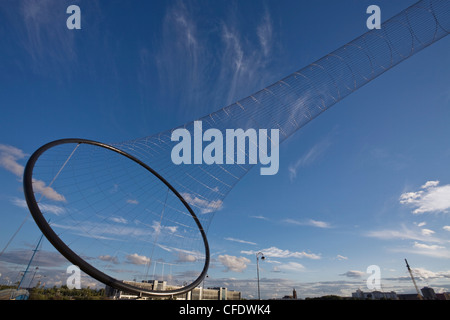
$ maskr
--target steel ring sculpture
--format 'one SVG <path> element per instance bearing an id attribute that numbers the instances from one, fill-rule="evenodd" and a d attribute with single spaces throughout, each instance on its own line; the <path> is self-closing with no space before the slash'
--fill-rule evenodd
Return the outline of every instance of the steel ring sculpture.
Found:
<path id="1" fill-rule="evenodd" d="M 209 266 L 210 258 L 209 246 L 205 232 L 198 218 L 190 206 L 174 187 L 153 169 L 135 157 L 110 145 L 90 140 L 82 139 L 61 139 L 49 143 L 36 150 L 29 159 L 25 167 L 23 184 L 26 202 L 33 217 L 40 229 L 54 247 L 67 259 L 89 275 L 103 283 L 126 292 L 138 295 L 163 296 L 171 296 L 188 292 L 200 284 L 206 275 Z M 151 174 L 158 178 L 161 182 L 169 188 L 183 204 L 194 220 L 197 226 L 203 240 L 205 253 L 205 261 L 203 269 L 197 279 L 190 284 L 175 290 L 148 290 L 125 283 L 108 275 L 94 267 L 83 259 L 63 242 L 45 219 L 37 202 L 33 188 L 33 169 L 40 156 L 48 150 L 56 146 L 65 144 L 86 144 L 99 147 L 116 153 L 131 160 L 144 168 Z"/>

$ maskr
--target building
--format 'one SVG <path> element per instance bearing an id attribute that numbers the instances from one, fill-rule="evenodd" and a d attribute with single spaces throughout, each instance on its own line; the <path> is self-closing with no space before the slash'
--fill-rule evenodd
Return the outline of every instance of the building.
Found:
<path id="1" fill-rule="evenodd" d="M 388 292 L 375 291 L 371 292 L 363 292 L 362 290 L 358 289 L 356 292 L 352 293 L 352 298 L 356 299 L 369 300 L 397 300 L 399 299 L 397 295 L 394 291 Z"/>
<path id="2" fill-rule="evenodd" d="M 241 292 L 229 290 L 223 287 L 207 288 L 198 287 L 186 293 L 175 295 L 171 298 L 179 300 L 241 300 Z M 171 290 L 181 288 L 178 286 L 169 286 L 166 281 L 150 280 L 146 280 L 141 282 L 127 281 L 123 281 L 126 283 L 134 285 L 134 286 L 148 290 Z M 131 300 L 140 299 L 154 299 L 151 297 L 141 297 L 118 290 L 108 286 L 106 288 L 106 295 L 113 299 L 122 300 L 127 299 Z M 167 297 L 162 299 L 168 299 Z"/>
<path id="3" fill-rule="evenodd" d="M 435 292 L 434 289 L 433 289 L 429 287 L 425 287 L 421 289 L 422 294 L 424 299 L 427 300 L 437 300 L 437 297 Z"/>
<path id="4" fill-rule="evenodd" d="M 443 293 L 438 293 L 436 294 L 437 300 L 450 300 L 450 294 L 449 292 L 445 292 Z"/>
<path id="5" fill-rule="evenodd" d="M 397 295 L 400 301 L 401 300 L 422 300 L 418 297 L 420 296 L 416 293 L 412 294 L 399 294 Z"/>
<path id="6" fill-rule="evenodd" d="M 229 290 L 226 288 L 220 287 L 208 288 L 206 289 L 199 287 L 188 293 L 187 300 L 241 300 L 241 292 Z"/>
<path id="7" fill-rule="evenodd" d="M 450 300 L 450 293 L 448 292 L 439 293 L 435 293 L 434 289 L 433 289 L 429 287 L 425 287 L 421 289 L 422 294 L 420 297 L 417 293 L 411 294 L 399 294 L 398 296 L 400 300 Z"/>
<path id="8" fill-rule="evenodd" d="M 293 292 L 293 294 L 291 295 L 286 295 L 282 298 L 280 299 L 283 300 L 295 300 L 299 299 L 297 297 L 297 293 L 294 287 Z"/>

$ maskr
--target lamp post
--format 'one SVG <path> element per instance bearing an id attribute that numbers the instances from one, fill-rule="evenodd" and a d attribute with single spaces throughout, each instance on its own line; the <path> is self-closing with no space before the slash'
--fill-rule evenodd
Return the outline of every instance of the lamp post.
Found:
<path id="1" fill-rule="evenodd" d="M 260 300 L 260 291 L 259 274 L 259 259 L 261 256 L 261 260 L 264 260 L 265 258 L 262 252 L 258 252 L 256 255 L 257 265 L 257 276 L 258 292 L 258 300 Z"/>

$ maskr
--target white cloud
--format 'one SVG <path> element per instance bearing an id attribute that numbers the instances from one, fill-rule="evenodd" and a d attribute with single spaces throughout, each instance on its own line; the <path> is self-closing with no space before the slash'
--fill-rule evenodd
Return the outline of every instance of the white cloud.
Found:
<path id="1" fill-rule="evenodd" d="M 300 221 L 292 219 L 284 219 L 283 222 L 284 222 L 295 225 L 306 226 L 311 226 L 321 228 L 331 228 L 332 226 L 327 222 L 310 219 L 306 221 Z"/>
<path id="2" fill-rule="evenodd" d="M 7 145 L 0 144 L 0 166 L 7 170 L 11 172 L 18 177 L 22 177 L 24 169 L 24 166 L 18 163 L 17 161 L 25 157 L 27 155 L 23 151 L 15 147 Z"/>
<path id="3" fill-rule="evenodd" d="M 423 242 L 414 241 L 414 243 L 412 246 L 404 247 L 405 246 L 399 247 L 391 247 L 389 250 L 393 252 L 400 252 L 409 254 L 413 254 L 426 256 L 436 258 L 446 259 L 450 258 L 450 250 L 442 245 L 431 244 L 421 243 Z"/>
<path id="4" fill-rule="evenodd" d="M 400 203 L 402 204 L 409 205 L 415 207 L 414 214 L 428 213 L 433 212 L 449 212 L 450 206 L 450 185 L 439 186 L 439 181 L 428 181 L 420 188 L 424 189 L 414 192 L 409 192 L 403 193 L 400 197 Z"/>
<path id="5" fill-rule="evenodd" d="M 110 220 L 114 222 L 123 224 L 127 224 L 128 222 L 125 218 L 121 217 L 111 217 Z"/>
<path id="6" fill-rule="evenodd" d="M 42 203 L 39 203 L 38 205 L 42 213 L 51 213 L 58 216 L 59 215 L 63 214 L 67 211 L 66 210 L 64 207 L 60 207 L 60 206 Z"/>
<path id="7" fill-rule="evenodd" d="M 450 226 L 443 226 L 443 229 L 450 232 Z"/>
<path id="8" fill-rule="evenodd" d="M 161 226 L 160 222 L 154 221 L 151 227 L 152 227 L 155 233 L 159 235 L 162 232 L 167 232 L 171 234 L 176 233 L 178 228 L 177 226 Z"/>
<path id="9" fill-rule="evenodd" d="M 413 248 L 409 251 L 413 253 L 431 257 L 438 258 L 442 258 L 446 259 L 450 258 L 450 249 L 449 251 L 446 247 L 439 245 L 431 245 L 423 243 L 415 242 L 414 243 Z"/>
<path id="10" fill-rule="evenodd" d="M 243 257 L 239 257 L 227 255 L 219 255 L 218 259 L 220 263 L 222 263 L 226 268 L 225 272 L 226 271 L 241 272 L 247 268 L 247 266 L 250 262 L 251 261 L 247 258 Z"/>
<path id="11" fill-rule="evenodd" d="M 200 199 L 200 198 L 189 193 L 181 193 L 181 195 L 185 200 L 187 203 L 197 208 L 199 208 L 201 213 L 204 214 L 214 212 L 219 210 L 222 208 L 223 202 L 222 200 L 212 200 Z"/>
<path id="12" fill-rule="evenodd" d="M 55 191 L 52 187 L 46 186 L 45 182 L 38 180 L 32 179 L 33 185 L 33 189 L 38 193 L 50 200 L 62 202 L 66 202 L 66 200 L 64 196 Z"/>
<path id="13" fill-rule="evenodd" d="M 34 257 L 33 262 L 34 265 L 39 266 L 40 269 L 44 269 L 46 267 L 58 267 L 63 266 L 67 263 L 67 259 L 62 256 L 59 252 L 55 251 L 48 251 L 40 249 L 38 254 Z M 9 250 L 3 253 L 1 257 L 3 262 L 8 262 L 21 265 L 25 265 L 29 263 L 30 259 L 30 249 L 19 249 L 17 250 Z M 2 264 L 2 274 L 4 271 L 4 264 Z M 14 277 L 18 276 L 16 271 L 14 276 Z"/>
<path id="14" fill-rule="evenodd" d="M 261 219 L 259 220 L 264 220 L 268 221 L 269 220 L 268 218 L 264 216 L 259 215 L 257 216 L 250 216 L 250 218 Z"/>
<path id="15" fill-rule="evenodd" d="M 318 221 L 310 219 L 309 222 L 311 226 L 314 226 L 320 228 L 331 228 L 331 226 L 328 222 Z"/>
<path id="16" fill-rule="evenodd" d="M 435 233 L 434 231 L 429 229 L 423 228 L 421 231 L 422 235 L 423 235 L 427 236 Z"/>
<path id="17" fill-rule="evenodd" d="M 146 228 L 131 227 L 109 223 L 105 221 L 101 222 L 85 221 L 79 220 L 81 221 L 73 221 L 73 223 L 65 225 L 63 224 L 53 223 L 51 224 L 52 228 L 58 228 L 66 230 L 70 230 L 73 234 L 89 238 L 100 239 L 116 240 L 127 239 L 127 240 L 131 237 L 141 239 L 145 237 L 148 237 L 151 233 L 147 225 Z"/>
<path id="18" fill-rule="evenodd" d="M 336 259 L 341 260 L 348 260 L 348 257 L 342 256 L 343 255 L 338 255 L 337 254 Z"/>
<path id="19" fill-rule="evenodd" d="M 277 266 L 273 269 L 279 269 L 288 271 L 292 271 L 297 272 L 306 270 L 305 269 L 305 268 L 302 264 L 295 262 L 289 262 L 286 264 L 282 264 Z"/>
<path id="20" fill-rule="evenodd" d="M 444 246 L 448 243 L 448 241 L 435 236 L 436 233 L 432 230 L 423 228 L 418 228 L 414 230 L 410 229 L 403 225 L 398 230 L 388 229 L 368 232 L 364 235 L 385 240 L 413 240 L 413 244 L 404 245 L 390 246 L 388 250 L 392 252 L 398 252 L 422 255 L 437 258 L 450 258 L 450 250 Z"/>
<path id="21" fill-rule="evenodd" d="M 24 168 L 25 167 L 17 162 L 27 155 L 21 150 L 15 147 L 7 145 L 0 144 L 0 166 L 9 171 L 15 175 L 19 178 L 22 179 Z M 33 187 L 34 191 L 51 200 L 64 202 L 66 201 L 65 197 L 57 192 L 52 188 L 48 186 L 44 182 L 40 180 L 32 179 Z"/>
<path id="22" fill-rule="evenodd" d="M 137 255 L 139 254 L 135 253 L 126 256 L 127 262 L 137 265 L 144 265 L 149 263 L 151 259 L 145 256 Z"/>
<path id="23" fill-rule="evenodd" d="M 196 262 L 198 259 L 197 255 L 189 254 L 185 252 L 178 252 L 178 262 Z"/>
<path id="24" fill-rule="evenodd" d="M 361 277 L 368 275 L 364 272 L 355 270 L 351 270 L 339 275 L 344 276 L 351 278 L 363 278 Z"/>
<path id="25" fill-rule="evenodd" d="M 301 258 L 318 259 L 322 258 L 318 255 L 313 253 L 308 253 L 303 251 L 301 252 L 294 252 L 287 250 L 283 250 L 275 247 L 271 247 L 266 249 L 260 250 L 241 251 L 241 253 L 249 255 L 254 255 L 259 252 L 262 252 L 266 257 L 283 258 Z"/>
<path id="26" fill-rule="evenodd" d="M 132 199 L 127 199 L 126 202 L 130 204 L 135 204 L 135 205 L 139 204 L 138 200 Z"/>
<path id="27" fill-rule="evenodd" d="M 438 186 L 440 182 L 438 181 L 428 181 L 423 185 L 421 187 L 422 189 L 426 189 L 432 187 L 436 187 Z"/>
<path id="28" fill-rule="evenodd" d="M 223 239 L 226 239 L 224 240 L 231 241 L 245 244 L 256 245 L 256 243 L 252 242 L 239 239 L 228 237 Z"/>
<path id="29" fill-rule="evenodd" d="M 55 205 L 43 203 L 39 203 L 38 205 L 42 213 L 51 213 L 58 216 L 59 215 L 64 214 L 67 210 L 63 207 Z M 11 201 L 13 204 L 19 207 L 28 209 L 27 203 L 24 199 L 14 198 Z"/>
<path id="30" fill-rule="evenodd" d="M 419 227 L 421 227 L 426 225 L 426 222 L 421 222 L 416 225 Z"/>
<path id="31" fill-rule="evenodd" d="M 413 246 L 415 248 L 421 249 L 430 250 L 444 249 L 445 247 L 437 245 L 429 245 L 417 242 L 415 242 Z"/>
<path id="32" fill-rule="evenodd" d="M 114 256 L 115 257 L 108 255 L 102 255 L 98 257 L 101 260 L 106 262 L 110 262 L 114 264 L 119 264 L 119 262 L 118 258 Z"/>
<path id="33" fill-rule="evenodd" d="M 192 250 L 194 251 L 182 249 L 174 247 L 171 247 L 163 245 L 157 243 L 156 245 L 162 249 L 168 252 L 176 252 L 178 256 L 179 261 L 188 261 L 192 263 L 193 259 L 198 260 L 205 259 L 205 257 L 204 253 L 198 251 Z"/>
<path id="34" fill-rule="evenodd" d="M 412 268 L 414 275 L 422 279 L 428 280 L 430 279 L 449 278 L 450 278 L 450 271 L 440 271 L 436 272 L 428 270 L 424 268 Z"/>

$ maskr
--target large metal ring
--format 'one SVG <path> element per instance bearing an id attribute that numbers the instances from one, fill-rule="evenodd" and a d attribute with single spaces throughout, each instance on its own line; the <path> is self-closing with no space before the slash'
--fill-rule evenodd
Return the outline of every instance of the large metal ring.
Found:
<path id="1" fill-rule="evenodd" d="M 200 284 L 206 275 L 209 267 L 210 257 L 209 246 L 205 232 L 198 218 L 190 206 L 171 184 L 154 170 L 144 163 L 135 157 L 121 150 L 106 144 L 90 140 L 80 139 L 61 139 L 46 144 L 34 152 L 25 166 L 23 183 L 26 202 L 31 213 L 36 223 L 42 232 L 54 247 L 67 259 L 86 273 L 104 284 L 123 291 L 141 296 L 171 296 L 188 292 L 192 290 Z M 202 271 L 198 278 L 190 284 L 177 289 L 164 291 L 158 290 L 148 290 L 126 283 L 121 280 L 116 279 L 104 273 L 88 263 L 83 259 L 63 242 L 54 231 L 44 217 L 39 207 L 35 197 L 32 184 L 33 180 L 33 171 L 35 164 L 39 158 L 44 152 L 53 147 L 64 144 L 72 144 L 87 144 L 96 146 L 110 150 L 128 158 L 143 167 L 155 176 L 171 190 L 183 204 L 189 212 L 194 220 L 201 234 L 205 249 L 205 263 Z"/>

